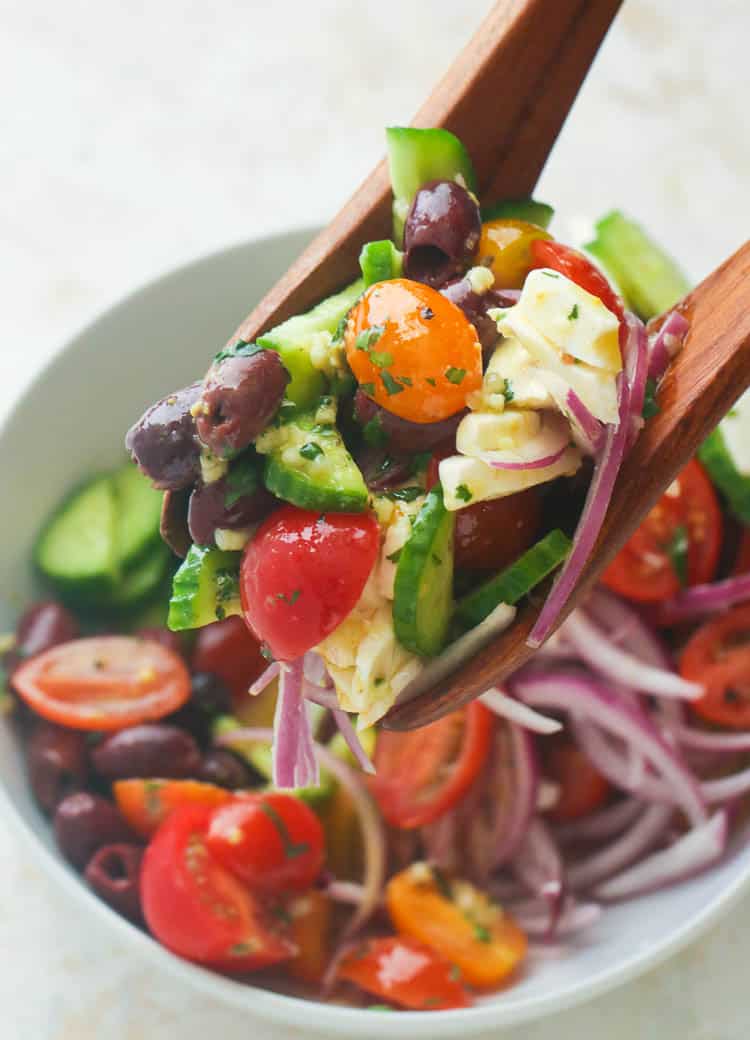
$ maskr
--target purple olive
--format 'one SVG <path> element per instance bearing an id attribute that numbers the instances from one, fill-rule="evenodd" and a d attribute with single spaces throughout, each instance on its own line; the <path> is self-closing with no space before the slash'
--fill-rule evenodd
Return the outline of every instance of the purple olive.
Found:
<path id="1" fill-rule="evenodd" d="M 465 411 L 459 413 L 439 422 L 419 424 L 401 418 L 381 407 L 359 389 L 354 396 L 354 416 L 362 428 L 373 422 L 375 429 L 382 432 L 385 448 L 397 455 L 408 455 L 429 451 L 454 435 Z"/>
<path id="2" fill-rule="evenodd" d="M 14 648 L 3 657 L 3 666 L 9 675 L 25 660 L 58 645 L 75 639 L 79 634 L 79 626 L 74 616 L 65 608 L 54 601 L 42 601 L 27 609 L 21 617 L 16 628 L 16 642 Z"/>
<path id="3" fill-rule="evenodd" d="M 98 849 L 85 867 L 84 876 L 93 889 L 101 899 L 122 915 L 135 922 L 142 921 L 142 912 L 140 894 L 140 873 L 143 854 L 143 848 L 134 844 L 117 843 L 106 845 Z"/>
<path id="4" fill-rule="evenodd" d="M 196 418 L 196 426 L 199 438 L 218 458 L 231 458 L 247 448 L 265 428 L 277 412 L 290 377 L 277 352 L 270 350 L 259 350 L 253 353 L 233 355 L 212 366 L 204 380 L 201 397 L 202 407 Z"/>
<path id="5" fill-rule="evenodd" d="M 455 182 L 443 180 L 428 182 L 416 194 L 406 219 L 404 234 L 404 271 L 407 276 L 435 287 L 439 286 L 461 274 L 470 264 L 477 248 L 481 233 L 481 218 L 478 204 L 468 191 Z"/>
<path id="6" fill-rule="evenodd" d="M 248 494 L 239 494 L 233 491 L 231 485 L 231 475 L 208 484 L 198 484 L 191 494 L 188 515 L 188 522 L 191 538 L 195 544 L 203 546 L 213 545 L 215 541 L 215 530 L 220 529 L 237 530 L 245 528 L 265 518 L 277 506 L 277 499 L 259 482 L 256 488 Z"/>
<path id="7" fill-rule="evenodd" d="M 190 488 L 186 488 L 179 491 L 164 491 L 160 521 L 160 533 L 163 540 L 176 556 L 184 559 L 187 555 L 192 543 L 187 522 L 190 493 Z"/>
<path id="8" fill-rule="evenodd" d="M 198 779 L 232 790 L 248 788 L 253 783 L 253 776 L 246 764 L 237 756 L 227 749 L 216 748 L 208 751 L 204 757 Z"/>
<path id="9" fill-rule="evenodd" d="M 26 758 L 31 788 L 42 809 L 51 816 L 61 801 L 69 795 L 84 788 L 88 777 L 88 762 L 86 738 L 82 732 L 62 728 L 46 722 L 40 722 L 35 727 L 26 746 Z"/>
<path id="10" fill-rule="evenodd" d="M 191 679 L 191 697 L 180 709 L 168 719 L 171 723 L 189 732 L 202 746 L 208 744 L 211 737 L 212 721 L 220 715 L 233 713 L 233 701 L 231 692 L 218 675 L 206 672 L 195 672 Z"/>
<path id="11" fill-rule="evenodd" d="M 190 386 L 172 393 L 149 408 L 127 433 L 125 445 L 133 460 L 158 489 L 179 490 L 192 484 L 199 474 L 200 462 L 199 445 L 196 437 L 195 422 L 191 410 L 201 396 L 202 383 L 195 383 Z"/>
<path id="12" fill-rule="evenodd" d="M 102 797 L 85 791 L 81 791 L 68 796 L 58 805 L 54 818 L 54 831 L 60 849 L 65 857 L 76 867 L 82 870 L 91 859 L 96 851 L 106 845 L 132 842 L 134 837 L 126 822 L 114 805 Z"/>
<path id="13" fill-rule="evenodd" d="M 201 757 L 197 744 L 191 735 L 174 725 L 163 723 L 146 723 L 126 728 L 108 736 L 92 751 L 91 758 L 96 772 L 105 779 L 112 781 L 125 779 L 158 777 L 168 779 L 182 779 L 195 777 L 200 767 Z"/>

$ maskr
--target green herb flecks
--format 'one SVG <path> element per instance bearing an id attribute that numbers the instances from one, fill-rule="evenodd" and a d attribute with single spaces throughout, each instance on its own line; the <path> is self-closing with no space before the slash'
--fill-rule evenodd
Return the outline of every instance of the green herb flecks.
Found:
<path id="1" fill-rule="evenodd" d="M 568 314 L 566 318 L 570 321 L 578 320 L 579 315 L 579 310 L 578 305 L 579 304 L 575 303 Z"/>
<path id="2" fill-rule="evenodd" d="M 385 496 L 392 500 L 401 501 L 408 503 L 412 502 L 424 494 L 424 490 L 418 486 L 408 486 L 406 487 L 397 489 L 387 492 Z"/>
<path id="3" fill-rule="evenodd" d="M 656 380 L 650 377 L 646 382 L 644 401 L 642 411 L 642 417 L 647 420 L 659 413 L 660 409 L 656 400 L 656 396 L 658 388 Z"/>
<path id="4" fill-rule="evenodd" d="M 393 396 L 403 392 L 404 387 L 397 382 L 388 370 L 381 371 L 381 379 L 388 395 Z"/>
<path id="5" fill-rule="evenodd" d="M 502 393 L 506 403 L 511 403 L 514 398 L 514 392 L 511 380 L 505 378 Z"/>
<path id="6" fill-rule="evenodd" d="M 371 349 L 378 341 L 385 330 L 384 325 L 373 325 L 359 333 L 355 341 L 355 349 L 368 353 Z"/>
<path id="7" fill-rule="evenodd" d="M 469 503 L 473 498 L 473 494 L 467 486 L 463 483 L 456 486 L 455 496 L 461 501 Z"/>
<path id="8" fill-rule="evenodd" d="M 377 414 L 365 424 L 362 431 L 365 442 L 372 447 L 384 447 L 388 441 L 388 437 L 383 427 L 381 416 Z"/>
<path id="9" fill-rule="evenodd" d="M 308 852 L 310 849 L 309 843 L 295 843 L 290 835 L 285 822 L 273 806 L 264 801 L 260 801 L 259 806 L 266 816 L 270 819 L 277 831 L 281 840 L 283 846 L 286 859 L 293 859 Z"/>
<path id="10" fill-rule="evenodd" d="M 320 445 L 313 441 L 306 443 L 300 447 L 299 454 L 304 458 L 311 461 L 324 454 L 323 450 Z"/>
<path id="11" fill-rule="evenodd" d="M 369 356 L 372 363 L 377 367 L 383 369 L 387 368 L 394 363 L 394 359 L 391 353 L 385 352 L 370 351 Z"/>
<path id="12" fill-rule="evenodd" d="M 266 349 L 256 344 L 240 340 L 232 346 L 221 351 L 214 356 L 214 364 L 219 364 L 223 361 L 236 356 L 250 357 Z"/>
<path id="13" fill-rule="evenodd" d="M 301 589 L 294 589 L 290 595 L 283 593 L 276 593 L 275 598 L 280 601 L 286 602 L 290 606 L 294 605 L 301 595 Z"/>
<path id="14" fill-rule="evenodd" d="M 426 377 L 425 382 L 429 385 L 433 387 L 436 387 L 436 381 L 434 378 L 430 377 Z"/>
<path id="15" fill-rule="evenodd" d="M 466 370 L 452 366 L 449 366 L 444 373 L 447 380 L 454 385 L 460 385 L 463 381 L 466 375 Z"/>
<path id="16" fill-rule="evenodd" d="M 360 384 L 360 388 L 364 394 L 370 397 L 374 397 L 375 391 L 375 386 L 373 382 L 366 382 Z"/>
<path id="17" fill-rule="evenodd" d="M 688 558 L 689 538 L 688 531 L 685 525 L 678 525 L 665 549 L 673 569 L 678 578 L 681 586 L 685 587 L 688 582 Z"/>
<path id="18" fill-rule="evenodd" d="M 472 922 L 474 938 L 479 942 L 484 943 L 490 943 L 492 938 L 489 930 L 484 926 L 476 922 Z"/>

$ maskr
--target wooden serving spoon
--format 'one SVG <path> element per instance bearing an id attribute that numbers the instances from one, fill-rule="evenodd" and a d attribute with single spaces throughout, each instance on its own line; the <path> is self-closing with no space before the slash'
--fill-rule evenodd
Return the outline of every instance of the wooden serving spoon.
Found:
<path id="1" fill-rule="evenodd" d="M 587 595 L 605 568 L 705 439 L 750 384 L 750 241 L 705 280 L 679 306 L 691 324 L 683 348 L 666 372 L 658 394 L 659 413 L 649 420 L 621 468 L 600 537 L 557 624 Z M 393 709 L 384 721 L 387 728 L 406 729 L 422 726 L 463 705 L 512 673 L 535 652 L 525 644 L 541 606 L 541 599 L 525 603 L 512 625 L 442 682 Z"/>

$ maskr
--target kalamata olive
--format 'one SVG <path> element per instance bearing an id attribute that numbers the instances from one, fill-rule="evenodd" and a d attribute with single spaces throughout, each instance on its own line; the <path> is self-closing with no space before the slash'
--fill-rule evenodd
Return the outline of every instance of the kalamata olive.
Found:
<path id="1" fill-rule="evenodd" d="M 127 824 L 115 806 L 104 798 L 86 791 L 81 791 L 68 796 L 58 805 L 54 818 L 54 831 L 60 849 L 65 857 L 79 869 L 83 869 L 97 850 L 106 845 L 133 841 L 134 837 Z"/>
<path id="2" fill-rule="evenodd" d="M 265 518 L 276 506 L 277 500 L 261 483 L 247 495 L 233 491 L 228 477 L 206 484 L 199 484 L 191 494 L 188 515 L 189 530 L 192 540 L 198 545 L 205 546 L 214 544 L 216 529 L 240 530 Z"/>
<path id="3" fill-rule="evenodd" d="M 63 728 L 42 721 L 36 725 L 26 746 L 27 766 L 31 788 L 42 809 L 49 814 L 53 814 L 59 803 L 68 795 L 84 788 L 88 774 L 87 747 L 85 735 L 81 732 Z"/>
<path id="4" fill-rule="evenodd" d="M 434 423 L 414 423 L 395 415 L 380 406 L 360 390 L 355 393 L 354 406 L 355 417 L 363 428 L 372 422 L 371 430 L 382 432 L 384 446 L 395 455 L 407 455 L 430 451 L 437 445 L 453 436 L 461 420 L 466 413 L 463 411 L 442 421 Z"/>
<path id="5" fill-rule="evenodd" d="M 135 635 L 140 638 L 149 641 L 155 642 L 177 654 L 182 656 L 184 652 L 184 642 L 181 634 L 160 626 L 147 626 L 136 631 Z"/>
<path id="6" fill-rule="evenodd" d="M 232 790 L 244 789 L 252 785 L 253 776 L 247 765 L 236 755 L 225 749 L 218 748 L 209 750 L 204 756 L 199 775 L 199 779 Z"/>
<path id="7" fill-rule="evenodd" d="M 85 867 L 84 876 L 93 889 L 101 899 L 122 915 L 133 921 L 138 922 L 142 920 L 140 892 L 140 872 L 143 853 L 143 848 L 134 844 L 118 843 L 102 846 L 93 856 Z"/>
<path id="8" fill-rule="evenodd" d="M 233 355 L 212 366 L 204 380 L 201 398 L 203 407 L 195 419 L 199 439 L 219 458 L 231 458 L 247 448 L 265 428 L 277 411 L 290 377 L 277 352 L 270 350 L 260 350 L 254 353 Z"/>
<path id="9" fill-rule="evenodd" d="M 3 657 L 3 665 L 9 676 L 21 662 L 52 647 L 75 639 L 79 634 L 79 627 L 76 619 L 67 609 L 54 601 L 38 602 L 24 612 L 18 622 L 15 635 L 16 639 L 14 647 Z"/>
<path id="10" fill-rule="evenodd" d="M 91 757 L 94 768 L 99 775 L 110 781 L 123 779 L 156 777 L 174 779 L 195 777 L 200 766 L 201 758 L 199 748 L 191 735 L 178 727 L 167 723 L 144 723 L 121 730 L 106 737 L 92 752 Z"/>
<path id="11" fill-rule="evenodd" d="M 233 709 L 232 695 L 229 689 L 219 676 L 206 672 L 197 672 L 191 678 L 191 696 L 187 703 L 169 718 L 169 722 L 191 733 L 201 746 L 207 745 L 211 738 L 212 721 L 218 716 L 232 713 Z"/>
<path id="12" fill-rule="evenodd" d="M 163 540 L 176 556 L 184 559 L 187 555 L 192 543 L 188 526 L 188 512 L 191 489 L 187 488 L 178 491 L 164 491 L 160 521 L 160 533 Z"/>
<path id="13" fill-rule="evenodd" d="M 366 445 L 357 452 L 355 459 L 369 489 L 376 492 L 385 491 L 402 485 L 409 477 L 413 473 L 414 461 L 412 456 L 393 458 L 386 449 Z"/>
<path id="14" fill-rule="evenodd" d="M 455 182 L 443 180 L 428 182 L 416 194 L 406 218 L 404 236 L 404 271 L 408 277 L 437 287 L 462 273 L 471 262 L 480 239 L 482 225 L 478 204 L 468 191 Z"/>
<path id="15" fill-rule="evenodd" d="M 482 347 L 484 359 L 488 359 L 500 339 L 496 323 L 486 314 L 489 309 L 505 305 L 499 295 L 491 290 L 481 294 L 475 291 L 469 279 L 464 277 L 447 284 L 439 291 L 460 308 L 475 328 Z"/>
<path id="16" fill-rule="evenodd" d="M 195 422 L 191 410 L 201 396 L 202 383 L 195 383 L 190 386 L 172 393 L 149 408 L 127 433 L 125 444 L 127 450 L 144 474 L 150 478 L 155 487 L 167 490 L 179 490 L 192 484 L 199 474 L 200 464 L 199 444 L 196 437 Z"/>

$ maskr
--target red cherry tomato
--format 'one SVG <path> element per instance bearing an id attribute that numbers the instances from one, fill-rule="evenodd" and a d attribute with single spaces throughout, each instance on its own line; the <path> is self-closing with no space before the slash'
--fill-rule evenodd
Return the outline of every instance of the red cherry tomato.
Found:
<path id="1" fill-rule="evenodd" d="M 548 814 L 550 819 L 560 822 L 572 821 L 587 815 L 599 808 L 606 802 L 611 790 L 609 783 L 594 767 L 582 751 L 568 739 L 564 737 L 554 739 L 545 746 L 544 753 L 545 770 L 550 779 L 560 787 L 558 802 Z"/>
<path id="2" fill-rule="evenodd" d="M 701 683 L 705 689 L 704 696 L 690 703 L 690 710 L 701 718 L 718 725 L 734 729 L 750 729 L 750 607 L 746 604 L 707 622 L 696 631 L 685 646 L 680 660 L 680 671 L 684 678 Z"/>
<path id="3" fill-rule="evenodd" d="M 339 977 L 356 984 L 366 991 L 394 1004 L 413 1010 L 441 1010 L 471 1006 L 471 1000 L 454 967 L 428 947 L 412 939 L 392 936 L 369 939 L 343 958 L 338 969 Z"/>
<path id="4" fill-rule="evenodd" d="M 212 810 L 203 806 L 184 806 L 175 810 L 161 826 L 147 848 L 142 864 L 141 894 L 145 919 L 153 935 L 172 952 L 191 961 L 229 972 L 247 972 L 289 959 L 297 951 L 289 936 L 289 925 L 258 897 L 214 860 L 207 849 L 206 836 Z"/>
<path id="5" fill-rule="evenodd" d="M 243 796 L 216 810 L 212 816 L 207 835 L 207 847 L 215 859 L 251 888 L 268 892 L 299 891 L 310 888 L 320 873 L 324 860 L 324 833 L 317 816 L 305 803 L 289 794 L 269 792 L 263 794 Z"/>
<path id="6" fill-rule="evenodd" d="M 376 561 L 380 540 L 379 525 L 372 514 L 314 513 L 286 505 L 270 516 L 258 530 L 244 552 L 241 567 L 241 597 L 246 620 L 259 639 L 268 644 L 275 658 L 282 660 L 294 660 L 316 645 L 336 628 L 355 606 Z"/>
<path id="7" fill-rule="evenodd" d="M 123 636 L 103 636 L 74 640 L 52 647 L 22 664 L 13 673 L 13 686 L 17 693 L 38 715 L 64 726 L 85 730 L 113 730 L 160 718 L 180 708 L 190 696 L 190 677 L 183 660 L 178 654 L 152 641 Z"/>
<path id="8" fill-rule="evenodd" d="M 398 828 L 411 829 L 430 823 L 447 812 L 464 797 L 483 766 L 490 748 L 494 724 L 493 714 L 477 700 L 469 705 L 417 730 L 405 732 L 381 731 L 378 735 L 375 753 L 376 774 L 369 779 L 370 787 L 387 822 Z"/>
<path id="9" fill-rule="evenodd" d="M 622 321 L 624 317 L 624 304 L 601 271 L 583 254 L 569 246 L 550 240 L 536 239 L 530 245 L 534 268 L 549 268 L 562 274 L 591 294 L 598 297 L 606 307 Z"/>
<path id="10" fill-rule="evenodd" d="M 733 575 L 740 575 L 750 573 L 750 532 L 746 528 L 742 534 L 740 543 L 732 571 Z"/>
<path id="11" fill-rule="evenodd" d="M 260 645 L 241 617 L 233 616 L 221 621 L 213 623 L 199 630 L 192 659 L 192 667 L 195 672 L 208 672 L 219 676 L 236 697 L 246 697 L 249 686 L 267 668 L 267 662 L 261 652 Z"/>
<path id="12" fill-rule="evenodd" d="M 605 571 L 602 580 L 609 588 L 627 598 L 642 602 L 656 602 L 673 597 L 684 584 L 693 585 L 710 581 L 715 574 L 720 554 L 723 524 L 716 493 L 699 463 L 694 460 L 688 464 Z"/>

